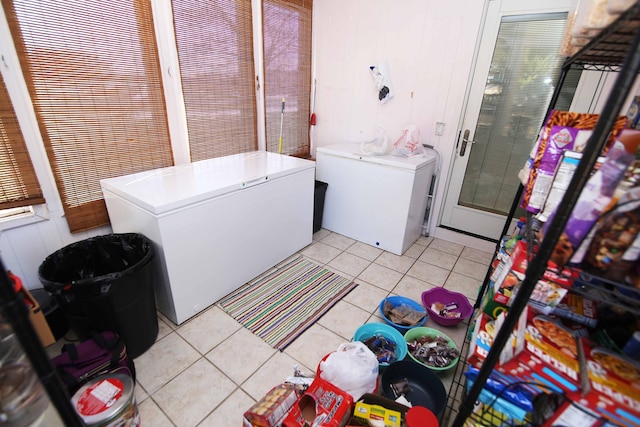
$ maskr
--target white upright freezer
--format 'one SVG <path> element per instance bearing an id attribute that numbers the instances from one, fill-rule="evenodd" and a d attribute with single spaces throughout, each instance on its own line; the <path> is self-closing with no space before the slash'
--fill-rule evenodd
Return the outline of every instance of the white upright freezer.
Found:
<path id="1" fill-rule="evenodd" d="M 154 287 L 158 309 L 175 323 L 180 324 L 252 279 L 312 242 L 312 230 L 315 162 L 261 151 L 239 154 L 102 180 L 101 184 L 114 233 L 134 232 L 141 233 L 154 242 L 160 260 L 162 281 Z"/>
<path id="2" fill-rule="evenodd" d="M 391 155 L 377 156 L 361 154 L 359 143 L 342 143 L 317 148 L 316 159 L 316 179 L 327 183 L 323 216 L 322 227 L 376 247 L 401 255 L 420 237 L 424 220 L 432 177 L 435 169 L 436 159 L 434 154 L 429 153 L 424 157 L 400 157 Z"/>

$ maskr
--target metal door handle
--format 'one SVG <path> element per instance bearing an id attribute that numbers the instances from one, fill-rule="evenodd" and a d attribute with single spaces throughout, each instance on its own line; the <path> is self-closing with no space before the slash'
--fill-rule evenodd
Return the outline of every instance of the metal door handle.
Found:
<path id="1" fill-rule="evenodd" d="M 469 138 L 470 131 L 468 129 L 464 131 L 462 138 L 462 142 L 459 154 L 461 155 L 459 156 L 464 156 L 466 151 L 467 143 L 475 143 L 475 141 L 467 139 Z"/>

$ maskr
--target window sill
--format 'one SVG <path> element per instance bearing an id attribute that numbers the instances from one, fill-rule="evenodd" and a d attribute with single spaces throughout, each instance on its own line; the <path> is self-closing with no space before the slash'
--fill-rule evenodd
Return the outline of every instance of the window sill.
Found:
<path id="1" fill-rule="evenodd" d="M 44 205 L 32 206 L 33 211 L 30 213 L 26 213 L 0 219 L 0 232 L 15 228 L 33 224 L 47 220 L 50 218 L 49 212 Z"/>

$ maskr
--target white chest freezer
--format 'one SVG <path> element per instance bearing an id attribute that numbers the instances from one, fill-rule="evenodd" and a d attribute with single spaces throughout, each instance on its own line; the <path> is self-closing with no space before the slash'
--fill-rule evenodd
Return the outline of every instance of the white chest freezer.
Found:
<path id="1" fill-rule="evenodd" d="M 141 233 L 154 242 L 160 260 L 162 281 L 154 286 L 158 309 L 177 325 L 203 310 L 245 283 L 311 243 L 312 232 L 315 162 L 267 152 L 250 152 L 102 180 L 101 184 L 114 233 L 134 232 Z"/>
<path id="2" fill-rule="evenodd" d="M 358 143 L 344 143 L 317 148 L 316 161 L 316 179 L 328 183 L 325 198 L 322 227 L 379 248 L 401 255 L 420 237 L 427 205 L 430 187 L 435 168 L 436 158 L 434 154 L 428 154 L 424 157 L 370 156 L 362 154 Z"/>

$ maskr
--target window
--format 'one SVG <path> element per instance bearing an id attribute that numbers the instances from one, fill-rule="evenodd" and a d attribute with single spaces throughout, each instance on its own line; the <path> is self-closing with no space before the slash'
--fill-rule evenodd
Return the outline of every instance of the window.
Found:
<path id="1" fill-rule="evenodd" d="M 279 152 L 280 132 L 282 126 L 283 153 L 307 158 L 310 154 L 309 143 L 310 94 L 311 88 L 311 36 L 312 4 L 311 0 L 265 0 L 263 8 L 265 95 L 266 137 L 267 151 Z M 285 104 L 284 114 L 281 117 L 283 97 Z"/>
<path id="2" fill-rule="evenodd" d="M 35 3 L 27 0 L 2 2 L 34 108 L 70 230 L 76 232 L 109 223 L 99 179 L 172 165 L 171 155 L 150 3 L 143 1 L 115 0 L 89 4 L 81 0 L 58 1 L 46 0 Z"/>
<path id="3" fill-rule="evenodd" d="M 185 104 L 191 161 L 195 161 L 243 152 L 257 150 L 256 126 L 257 120 L 254 87 L 255 74 L 252 29 L 252 10 L 250 1 L 215 1 L 172 0 L 173 14 L 183 93 Z"/>
<path id="4" fill-rule="evenodd" d="M 265 148 L 277 152 L 281 98 L 286 98 L 283 154 L 309 156 L 309 107 L 311 72 L 311 0 L 213 0 L 209 1 L 181 0 L 154 2 L 147 0 L 115 0 L 110 2 L 13 0 L 2 3 L 29 95 L 27 102 L 33 104 L 36 123 L 29 123 L 29 130 L 39 130 L 71 233 L 108 224 L 108 216 L 99 182 L 103 179 L 172 165 L 176 162 L 194 161 Z M 180 83 L 163 85 L 161 64 L 170 58 L 164 77 L 172 79 L 171 72 L 178 64 Z M 165 97 L 179 101 L 168 109 Z M 168 24 L 172 31 L 161 33 Z"/>
<path id="5" fill-rule="evenodd" d="M 12 214 L 23 212 L 21 208 L 45 202 L 42 192 L 33 168 L 21 130 L 4 82 L 4 79 L 0 73 L 0 210 L 6 210 Z"/>

